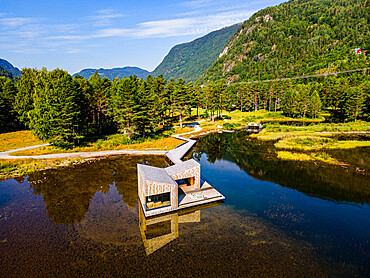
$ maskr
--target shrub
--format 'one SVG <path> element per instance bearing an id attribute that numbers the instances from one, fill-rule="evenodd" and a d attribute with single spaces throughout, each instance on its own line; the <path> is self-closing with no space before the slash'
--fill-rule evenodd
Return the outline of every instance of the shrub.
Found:
<path id="1" fill-rule="evenodd" d="M 224 123 L 223 125 L 223 129 L 228 130 L 235 128 L 234 127 L 234 125 L 230 123 Z"/>

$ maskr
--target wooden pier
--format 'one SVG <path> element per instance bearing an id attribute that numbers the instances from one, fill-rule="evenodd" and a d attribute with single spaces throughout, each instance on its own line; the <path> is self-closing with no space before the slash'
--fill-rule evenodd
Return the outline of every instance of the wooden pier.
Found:
<path id="1" fill-rule="evenodd" d="M 174 165 L 164 168 L 159 168 L 151 166 L 139 164 L 137 165 L 138 175 L 138 189 L 139 199 L 145 216 L 147 217 L 170 212 L 182 209 L 218 201 L 226 198 L 207 182 L 201 180 L 200 173 L 200 164 L 193 159 L 182 161 L 182 159 L 197 142 L 194 140 L 178 136 L 174 136 L 175 138 L 186 141 L 174 149 L 165 154 Z"/>
<path id="2" fill-rule="evenodd" d="M 260 123 L 249 123 L 246 125 L 242 126 L 243 129 L 249 132 L 252 132 L 257 133 L 261 131 L 263 127 L 264 126 Z"/>

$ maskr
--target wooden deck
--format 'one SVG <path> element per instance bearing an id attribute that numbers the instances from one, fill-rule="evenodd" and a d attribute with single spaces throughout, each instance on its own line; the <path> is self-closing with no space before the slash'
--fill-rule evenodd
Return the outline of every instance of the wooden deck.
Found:
<path id="1" fill-rule="evenodd" d="M 208 183 L 209 182 L 204 182 L 201 187 L 201 188 L 196 190 L 191 186 L 179 186 L 179 201 L 178 210 L 181 209 L 187 208 L 221 200 L 225 200 L 225 197 Z M 196 196 L 200 196 L 202 197 L 198 199 L 193 197 L 195 193 Z"/>

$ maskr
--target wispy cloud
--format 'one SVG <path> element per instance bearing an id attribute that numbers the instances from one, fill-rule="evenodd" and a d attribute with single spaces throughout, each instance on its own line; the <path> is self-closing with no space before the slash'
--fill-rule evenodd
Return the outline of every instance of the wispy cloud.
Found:
<path id="1" fill-rule="evenodd" d="M 255 12 L 246 10 L 244 11 L 231 11 L 205 16 L 187 17 L 155 21 L 151 21 L 139 23 L 136 27 L 131 29 L 122 28 L 111 28 L 99 30 L 95 35 L 95 37 L 135 37 L 140 38 L 161 37 L 165 37 L 189 35 L 201 35 L 220 28 L 241 22 L 250 17 Z"/>
<path id="2" fill-rule="evenodd" d="M 96 26 L 108 26 L 112 24 L 113 19 L 120 18 L 124 16 L 112 9 L 104 9 L 102 10 L 97 11 L 95 15 L 88 17 L 93 20 L 93 24 Z"/>
<path id="3" fill-rule="evenodd" d="M 217 4 L 220 1 L 204 0 L 192 0 L 190 1 L 186 1 L 182 3 L 182 5 L 187 7 L 194 8 L 200 8 L 209 6 Z"/>
<path id="4" fill-rule="evenodd" d="M 70 48 L 65 51 L 65 52 L 69 54 L 75 54 L 83 52 L 83 50 L 79 48 L 75 48 L 75 49 Z"/>
<path id="5" fill-rule="evenodd" d="M 35 22 L 36 20 L 32 18 L 18 17 L 3 17 L 5 16 L 4 14 L 0 14 L 0 23 L 3 27 L 13 28 L 17 27 L 30 23 Z"/>
<path id="6" fill-rule="evenodd" d="M 81 22 L 73 23 L 64 23 L 59 22 L 56 24 L 47 18 L 40 19 L 21 17 L 0 16 L 0 47 L 9 51 L 24 53 L 48 52 L 59 51 L 72 54 L 85 51 L 85 47 L 81 47 L 81 44 L 96 42 L 100 43 L 99 39 L 108 38 L 125 38 L 129 39 L 160 38 L 183 36 L 200 36 L 223 27 L 244 21 L 252 15 L 254 11 L 237 9 L 225 11 L 208 11 L 207 14 L 188 13 L 181 16 L 175 15 L 171 18 L 160 20 L 151 20 L 137 23 L 129 28 L 126 26 L 121 26 L 119 22 L 113 20 L 123 16 L 123 15 L 111 9 L 97 11 L 94 15 L 88 17 L 88 22 L 86 22 L 86 16 Z M 204 0 L 188 1 L 188 5 L 205 5 L 212 1 Z"/>

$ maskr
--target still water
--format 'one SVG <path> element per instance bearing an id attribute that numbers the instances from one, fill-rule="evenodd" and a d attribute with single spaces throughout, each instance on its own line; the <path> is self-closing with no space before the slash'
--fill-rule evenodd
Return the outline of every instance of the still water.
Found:
<path id="1" fill-rule="evenodd" d="M 253 140 L 245 133 L 214 134 L 200 139 L 189 157 L 200 160 L 202 177 L 209 182 L 227 198 L 224 202 L 145 219 L 137 202 L 137 186 L 136 163 L 144 163 L 164 168 L 168 163 L 161 157 L 139 156 L 121 156 L 87 162 L 81 165 L 39 172 L 24 178 L 10 179 L 0 182 L 0 277 L 100 276 L 145 277 L 215 277 L 253 276 L 266 277 L 368 277 L 370 256 L 370 215 L 369 148 L 330 153 L 353 166 L 336 166 L 314 163 L 283 162 L 277 159 L 273 143 Z"/>

